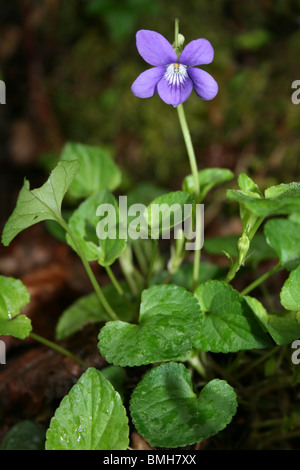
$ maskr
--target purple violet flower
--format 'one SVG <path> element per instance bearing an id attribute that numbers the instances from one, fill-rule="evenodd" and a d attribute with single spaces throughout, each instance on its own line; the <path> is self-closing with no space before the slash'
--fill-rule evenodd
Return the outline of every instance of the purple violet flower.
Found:
<path id="1" fill-rule="evenodd" d="M 192 41 L 186 45 L 177 60 L 177 55 L 174 49 L 167 39 L 157 32 L 148 30 L 139 30 L 136 35 L 136 42 L 138 51 L 145 61 L 154 67 L 146 70 L 139 75 L 132 85 L 131 89 L 133 94 L 140 98 L 148 98 L 152 96 L 157 92 L 162 100 L 166 103 L 176 107 L 187 99 L 190 95 L 193 89 L 200 98 L 204 100 L 210 100 L 214 98 L 218 92 L 218 84 L 210 74 L 203 70 L 194 66 L 208 64 L 212 62 L 214 55 L 214 51 L 210 42 L 203 38 Z"/>

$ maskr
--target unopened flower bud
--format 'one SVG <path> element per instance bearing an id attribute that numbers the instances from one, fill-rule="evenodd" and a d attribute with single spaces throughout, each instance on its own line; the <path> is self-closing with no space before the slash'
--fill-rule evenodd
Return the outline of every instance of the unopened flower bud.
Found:
<path id="1" fill-rule="evenodd" d="M 181 48 L 182 48 L 185 41 L 185 37 L 180 33 L 178 35 L 178 40 L 177 38 L 178 43 L 178 47 Z"/>

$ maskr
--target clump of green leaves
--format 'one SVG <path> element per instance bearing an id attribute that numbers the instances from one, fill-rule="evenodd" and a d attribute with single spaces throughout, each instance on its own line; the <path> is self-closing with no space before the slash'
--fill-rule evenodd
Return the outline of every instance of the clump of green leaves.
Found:
<path id="1" fill-rule="evenodd" d="M 111 366 L 101 372 L 89 366 L 61 403 L 50 424 L 46 437 L 46 449 L 127 449 L 130 440 L 128 422 L 129 415 L 137 430 L 152 445 L 159 447 L 173 447 L 191 445 L 217 433 L 226 427 L 236 413 L 238 402 L 234 388 L 225 380 L 210 376 L 201 360 L 201 354 L 224 354 L 256 349 L 269 350 L 297 339 L 300 334 L 299 264 L 300 260 L 299 237 L 300 183 L 271 187 L 263 194 L 252 180 L 244 174 L 239 176 L 239 189 L 228 189 L 227 198 L 239 204 L 242 226 L 241 237 L 218 237 L 206 240 L 203 250 L 210 254 L 223 254 L 231 260 L 227 273 L 212 263 L 202 263 L 195 290 L 191 279 L 192 271 L 181 243 L 179 251 L 171 250 L 169 258 L 180 257 L 180 262 L 168 264 L 157 246 L 157 240 L 113 240 L 96 238 L 95 227 L 97 223 L 96 209 L 100 203 L 110 203 L 117 208 L 114 192 L 121 180 L 121 172 L 107 151 L 74 143 L 68 143 L 62 153 L 60 160 L 43 186 L 30 190 L 29 182 L 25 179 L 15 209 L 3 229 L 2 242 L 6 246 L 23 230 L 41 221 L 54 220 L 65 233 L 65 240 L 82 260 L 95 291 L 77 300 L 62 313 L 57 325 L 57 341 L 69 337 L 89 323 L 99 324 L 98 349 Z M 0 276 L 0 334 L 24 338 L 31 334 L 31 321 L 20 311 L 29 301 L 29 293 L 21 281 Z M 283 308 L 281 312 L 268 312 L 259 300 L 247 294 L 273 274 L 284 268 L 291 272 L 282 289 L 279 297 Z M 183 183 L 183 191 L 159 195 L 151 186 L 143 197 L 149 207 L 156 202 L 194 203 L 193 177 L 187 176 Z M 229 282 L 241 273 L 246 264 L 251 270 L 263 260 L 278 258 L 273 268 L 239 293 Z M 228 170 L 217 168 L 199 172 L 200 193 L 202 201 L 214 186 L 228 182 L 235 176 Z M 128 367 L 136 367 L 146 365 L 148 370 L 129 397 L 122 393 L 122 384 Z M 107 270 L 112 283 L 101 288 L 89 269 L 89 261 L 96 261 Z M 73 205 L 72 213 L 67 222 L 63 217 L 62 204 L 67 194 Z M 111 268 L 118 260 L 124 272 L 124 281 L 118 282 Z M 193 383 L 192 376 L 200 373 L 200 382 Z M 263 232 L 256 233 L 267 217 Z M 129 195 L 129 200 L 136 201 L 137 194 Z M 161 237 L 162 229 L 158 226 L 155 233 Z M 174 221 L 170 220 L 168 228 L 173 227 Z"/>

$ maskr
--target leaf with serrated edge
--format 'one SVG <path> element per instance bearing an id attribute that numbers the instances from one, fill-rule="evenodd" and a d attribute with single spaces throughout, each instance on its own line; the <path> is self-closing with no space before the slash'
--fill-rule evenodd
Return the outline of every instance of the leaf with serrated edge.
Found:
<path id="1" fill-rule="evenodd" d="M 175 447 L 191 445 L 217 433 L 227 426 L 236 412 L 237 406 L 236 394 L 233 389 L 226 381 L 217 379 L 210 381 L 202 390 L 199 396 L 194 393 L 190 374 L 183 364 L 177 363 L 167 363 L 159 366 L 147 372 L 132 394 L 130 402 L 130 411 L 133 422 L 137 430 L 152 446 L 165 447 Z"/>
<path id="2" fill-rule="evenodd" d="M 20 312 L 23 307 L 29 303 L 30 299 L 29 293 L 25 285 L 20 280 L 4 276 L 0 276 L 0 335 L 6 335 L 13 336 L 20 339 L 23 339 L 29 336 L 32 328 L 30 319 L 24 315 L 20 315 Z"/>
<path id="3" fill-rule="evenodd" d="M 128 419 L 120 395 L 114 389 L 110 382 L 104 378 L 101 372 L 93 368 L 89 368 L 80 378 L 70 391 L 67 396 L 65 396 L 51 421 L 46 436 L 46 450 L 126 450 L 129 442 L 128 436 L 129 434 Z"/>
<path id="4" fill-rule="evenodd" d="M 218 353 L 236 352 L 240 350 L 265 348 L 271 346 L 272 343 L 267 334 L 265 334 L 256 318 L 244 299 L 238 292 L 225 282 L 212 280 L 200 285 L 195 291 L 195 295 L 199 302 L 203 316 L 203 323 L 196 336 L 194 342 L 194 346 L 203 351 L 208 351 Z"/>
<path id="5" fill-rule="evenodd" d="M 58 220 L 61 216 L 61 207 L 62 201 L 73 179 L 79 168 L 79 163 L 76 161 L 71 161 L 67 162 L 59 162 L 50 175 L 44 185 L 37 189 L 30 190 L 29 182 L 26 179 L 19 195 L 16 206 L 13 212 L 6 223 L 2 235 L 2 243 L 6 246 L 22 231 L 41 221 L 48 220 Z"/>
<path id="6" fill-rule="evenodd" d="M 187 354 L 191 351 L 194 338 L 201 325 L 201 316 L 199 306 L 194 296 L 183 288 L 175 285 L 158 285 L 143 291 L 138 325 L 118 321 L 108 322 L 100 332 L 98 346 L 102 355 L 112 364 L 124 366 L 134 366 L 178 359 Z"/>

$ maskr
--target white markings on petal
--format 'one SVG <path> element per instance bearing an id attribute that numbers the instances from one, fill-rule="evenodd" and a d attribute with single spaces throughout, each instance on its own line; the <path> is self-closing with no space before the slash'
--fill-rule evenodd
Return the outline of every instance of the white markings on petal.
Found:
<path id="1" fill-rule="evenodd" d="M 188 76 L 186 69 L 186 66 L 181 64 L 175 63 L 176 64 L 171 64 L 168 66 L 164 76 L 170 86 L 176 86 L 178 87 L 183 84 L 185 80 Z"/>

